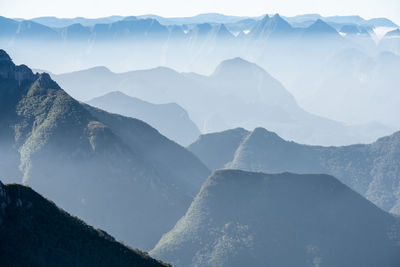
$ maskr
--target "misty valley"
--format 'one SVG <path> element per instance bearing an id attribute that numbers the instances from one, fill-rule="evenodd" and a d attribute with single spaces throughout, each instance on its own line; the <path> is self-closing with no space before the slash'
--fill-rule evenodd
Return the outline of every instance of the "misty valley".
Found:
<path id="1" fill-rule="evenodd" d="M 324 16 L 316 14 L 285 16 L 277 14 L 248 17 L 208 13 L 190 17 L 163 17 L 158 15 L 60 18 L 48 16 L 26 19 L 0 16 L 0 266 L 121 266 L 232 267 L 263 266 L 286 267 L 400 267 L 400 28 L 389 18 L 363 18 L 359 16 Z"/>

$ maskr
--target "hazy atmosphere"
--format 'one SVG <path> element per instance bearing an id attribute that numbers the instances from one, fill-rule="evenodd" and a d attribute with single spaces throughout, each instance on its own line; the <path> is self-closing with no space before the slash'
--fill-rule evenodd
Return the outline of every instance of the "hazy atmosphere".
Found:
<path id="1" fill-rule="evenodd" d="M 98 1 L 0 0 L 0 241 L 0 266 L 161 266 L 194 267 L 291 266 L 400 267 L 400 80 L 400 4 L 397 0 L 369 1 L 334 1 L 294 0 L 233 2 L 229 1 Z"/>
<path id="2" fill-rule="evenodd" d="M 202 1 L 194 0 L 182 1 L 178 0 L 164 1 L 159 0 L 143 1 L 134 1 L 116 0 L 111 2 L 106 0 L 84 0 L 86 1 L 72 0 L 68 1 L 62 0 L 53 1 L 49 0 L 40 0 L 36 1 L 24 0 L 1 0 L 1 4 L 2 8 L 1 15 L 15 18 L 19 17 L 28 19 L 36 17 L 47 16 L 66 17 L 64 18 L 83 17 L 92 18 L 116 15 L 128 16 L 135 15 L 155 14 L 167 17 L 187 17 L 197 15 L 203 13 L 222 13 L 227 15 L 244 16 L 260 16 L 266 13 L 272 14 L 279 13 L 288 16 L 292 16 L 309 13 L 317 13 L 324 16 L 345 15 L 358 15 L 367 18 L 382 17 L 386 17 L 400 24 L 400 3 L 396 0 L 305 0 L 301 1 L 285 0 L 272 0 L 268 1 L 256 0 L 251 0 L 244 2 L 223 0 L 217 1 L 206 0 Z"/>

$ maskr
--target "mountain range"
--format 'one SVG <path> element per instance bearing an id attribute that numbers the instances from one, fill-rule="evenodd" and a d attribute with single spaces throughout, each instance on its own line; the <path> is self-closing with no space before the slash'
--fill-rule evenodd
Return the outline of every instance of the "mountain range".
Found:
<path id="1" fill-rule="evenodd" d="M 231 16 L 215 13 L 205 13 L 190 17 L 183 17 L 169 18 L 151 14 L 135 16 L 140 19 L 152 18 L 156 19 L 161 23 L 165 25 L 177 25 L 209 23 L 219 23 L 228 24 L 237 23 L 247 19 L 256 20 L 260 20 L 262 17 Z M 367 20 L 359 16 L 334 16 L 324 17 L 318 14 L 304 14 L 291 17 L 285 16 L 284 19 L 294 25 L 297 25 L 320 19 L 330 22 L 340 24 L 352 24 L 367 25 L 377 27 L 396 27 L 397 25 L 389 19 L 385 18 L 374 18 Z M 111 23 L 125 18 L 122 16 L 111 16 L 107 17 L 93 19 L 81 17 L 71 18 L 43 17 L 32 18 L 31 20 L 49 27 L 65 27 L 74 24 L 79 23 L 85 26 L 91 26 L 102 23 Z M 20 21 L 24 19 L 14 19 Z"/>
<path id="2" fill-rule="evenodd" d="M 178 222 L 172 230 L 163 236 L 150 255 L 171 262 L 173 266 L 328 266 L 398 266 L 400 262 L 399 223 L 398 219 L 383 211 L 331 176 L 325 175 L 300 175 L 288 173 L 276 174 L 253 173 L 236 170 L 221 170 L 213 173 L 207 180 L 185 215 Z"/>
<path id="3" fill-rule="evenodd" d="M 187 146 L 199 137 L 200 132 L 196 125 L 191 121 L 186 111 L 182 107 L 175 103 L 159 104 L 152 104 L 133 97 L 128 96 L 120 92 L 111 92 L 99 97 L 97 97 L 87 102 L 90 105 L 107 111 L 142 120 L 149 124 L 160 132 L 160 133 L 183 146 Z"/>
<path id="4" fill-rule="evenodd" d="M 5 183 L 16 182 L 26 184 L 64 209 L 80 217 L 91 224 L 111 232 L 118 238 L 131 245 L 143 249 L 150 249 L 165 231 L 169 230 L 184 213 L 210 171 L 189 151 L 165 137 L 143 121 L 114 114 L 80 103 L 71 97 L 45 73 L 34 73 L 25 65 L 16 66 L 4 50 L 0 50 L 0 169 Z"/>
<path id="5" fill-rule="evenodd" d="M 86 101 L 113 91 L 119 91 L 148 102 L 160 104 L 175 102 L 186 110 L 201 132 L 214 132 L 236 127 L 251 129 L 261 126 L 276 131 L 285 138 L 311 144 L 341 145 L 345 144 L 370 142 L 381 136 L 386 135 L 392 132 L 390 128 L 377 124 L 369 125 L 349 126 L 325 118 L 312 115 L 298 106 L 295 99 L 283 85 L 258 65 L 240 58 L 234 58 L 223 61 L 217 66 L 212 74 L 207 76 L 194 73 L 180 73 L 169 68 L 161 67 L 153 69 L 134 71 L 123 73 L 115 73 L 103 67 L 98 67 L 80 71 L 52 76 L 70 94 L 80 100 Z M 132 113 L 122 113 L 121 109 L 110 109 L 110 111 L 132 116 Z M 115 101 L 116 106 L 124 106 L 123 102 Z M 107 110 L 106 106 L 99 106 Z M 179 140 L 166 135 L 179 142 Z"/>
<path id="6" fill-rule="evenodd" d="M 97 266 L 135 266 L 142 267 L 171 266 L 153 259 L 141 251 L 132 249 L 118 242 L 111 236 L 100 229 L 95 229 L 82 221 L 59 208 L 53 203 L 28 187 L 16 184 L 3 185 L 0 180 L 0 237 L 2 241 L 0 245 L 0 266 L 70 266 L 74 265 Z"/>
<path id="7" fill-rule="evenodd" d="M 400 150 L 400 131 L 390 136 L 380 138 L 374 143 L 363 145 L 363 144 L 338 147 L 311 146 L 284 140 L 275 133 L 266 130 L 262 128 L 258 128 L 250 132 L 239 128 L 218 133 L 214 133 L 201 136 L 197 141 L 187 148 L 196 155 L 212 169 L 229 168 L 270 173 L 291 172 L 306 174 L 311 173 L 317 174 L 322 173 L 333 175 L 342 182 L 368 199 L 381 208 L 396 214 L 400 214 L 400 199 L 398 194 L 400 186 L 400 178 L 398 173 Z"/>
<path id="8" fill-rule="evenodd" d="M 29 20 L 17 20 L 0 17 L 0 25 L 3 30 L 0 36 L 0 45 L 11 52 L 17 52 L 28 64 L 40 62 L 44 65 L 34 67 L 45 69 L 50 69 L 56 72 L 63 72 L 95 66 L 106 59 L 108 66 L 120 70 L 139 69 L 164 65 L 186 71 L 209 72 L 211 65 L 228 58 L 238 56 L 250 58 L 260 64 L 268 62 L 267 58 L 278 53 L 281 58 L 286 55 L 290 58 L 304 54 L 311 39 L 301 38 L 305 34 L 313 37 L 311 44 L 315 42 L 314 38 L 320 41 L 318 48 L 323 48 L 319 58 L 343 47 L 348 48 L 362 46 L 365 39 L 357 36 L 341 38 L 341 42 L 332 44 L 322 29 L 329 31 L 340 40 L 339 32 L 343 27 L 356 26 L 364 29 L 366 33 L 375 39 L 371 46 L 370 39 L 366 41 L 373 51 L 377 49 L 375 42 L 379 42 L 380 38 L 375 31 L 384 27 L 389 30 L 399 27 L 386 18 L 367 21 L 358 17 L 334 17 L 326 18 L 314 15 L 292 18 L 283 17 L 278 14 L 254 18 L 242 17 L 228 17 L 217 14 L 204 14 L 185 24 L 185 19 L 170 20 L 153 15 L 121 17 L 117 16 L 95 19 L 76 18 L 72 19 L 61 19 L 46 17 Z M 41 57 L 25 53 L 27 40 L 35 49 L 42 52 L 43 47 L 42 42 L 46 40 L 46 52 L 40 53 Z M 279 41 L 279 45 L 271 47 L 268 41 L 272 38 Z M 64 63 L 61 67 L 53 58 L 62 58 Z M 120 53 L 111 53 L 110 49 L 117 46 Z M 321 41 L 325 44 L 330 44 L 329 49 L 321 45 Z M 282 43 L 288 48 L 283 50 Z M 265 44 L 268 49 L 262 49 Z"/>

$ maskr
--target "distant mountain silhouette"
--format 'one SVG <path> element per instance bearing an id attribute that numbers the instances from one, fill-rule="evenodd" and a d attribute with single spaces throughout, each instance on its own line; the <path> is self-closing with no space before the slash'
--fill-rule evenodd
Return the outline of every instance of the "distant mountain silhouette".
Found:
<path id="1" fill-rule="evenodd" d="M 157 261 L 140 251 L 132 249 L 118 242 L 111 236 L 102 230 L 93 228 L 77 218 L 60 209 L 52 202 L 46 199 L 30 188 L 16 184 L 3 185 L 0 181 L 0 204 L 1 208 L 0 215 L 0 237 L 2 241 L 0 245 L 0 266 L 42 266 L 46 265 L 59 266 L 71 266 L 75 265 L 96 266 L 168 266 Z"/>
<path id="2" fill-rule="evenodd" d="M 137 18 L 142 19 L 152 18 L 157 20 L 164 25 L 174 25 L 197 24 L 205 23 L 230 24 L 238 23 L 245 20 L 258 20 L 263 18 L 257 17 L 233 16 L 228 16 L 223 14 L 213 13 L 206 13 L 190 17 L 162 17 L 157 15 L 151 14 L 136 16 Z M 374 18 L 367 20 L 364 19 L 359 16 L 337 16 L 323 17 L 318 14 L 305 14 L 301 15 L 297 15 L 292 17 L 283 17 L 292 24 L 297 24 L 306 21 L 314 21 L 318 19 L 323 19 L 330 22 L 346 24 L 371 25 L 375 27 L 398 27 L 395 23 L 386 18 Z M 112 23 L 126 18 L 122 16 L 108 16 L 110 17 L 92 18 L 86 18 L 82 17 L 70 18 L 42 17 L 33 18 L 31 20 L 49 27 L 54 27 L 59 28 L 68 26 L 77 23 L 79 23 L 85 26 L 92 26 L 96 24 L 103 24 Z"/>
<path id="3" fill-rule="evenodd" d="M 91 224 L 112 232 L 118 238 L 136 247 L 147 249 L 151 248 L 164 232 L 168 230 L 181 217 L 209 173 L 208 169 L 190 152 L 163 136 L 156 130 L 142 121 L 113 114 L 82 104 L 71 97 L 52 80 L 48 74 L 34 74 L 26 65 L 16 66 L 4 50 L 0 50 L 0 165 L 5 182 L 23 182 L 55 202 L 63 208 L 81 217 Z"/>
<path id="4" fill-rule="evenodd" d="M 188 145 L 198 138 L 200 132 L 196 125 L 191 121 L 186 111 L 181 107 L 175 103 L 161 104 L 154 104 L 143 101 L 137 98 L 131 97 L 120 92 L 112 92 L 105 95 L 93 99 L 87 102 L 90 105 L 100 108 L 109 112 L 115 113 L 130 117 L 136 118 L 144 121 L 161 132 L 160 133 L 184 146 Z"/>
<path id="5" fill-rule="evenodd" d="M 395 29 L 397 30 L 393 30 L 386 33 L 384 37 L 394 37 L 392 36 L 400 37 L 400 29 Z"/>
<path id="6" fill-rule="evenodd" d="M 234 159 L 234 155 L 236 150 L 249 133 L 250 132 L 242 128 L 235 128 L 237 129 L 228 130 L 221 132 L 202 135 L 195 142 L 188 146 L 188 150 L 192 151 L 196 155 L 212 170 L 223 168 L 226 164 L 230 162 Z"/>
<path id="7" fill-rule="evenodd" d="M 287 173 L 279 174 L 254 173 L 235 170 L 216 171 L 209 177 L 184 217 L 180 219 L 173 229 L 163 236 L 150 255 L 171 262 L 173 266 L 317 266 L 398 266 L 400 262 L 398 235 L 400 228 L 399 220 L 381 210 L 341 183 L 332 176 L 307 174 L 301 175 Z"/>
<path id="8" fill-rule="evenodd" d="M 153 103 L 167 103 L 174 102 L 183 107 L 202 132 L 213 132 L 238 127 L 249 129 L 261 126 L 274 130 L 286 138 L 305 143 L 318 144 L 349 144 L 357 142 L 368 142 L 391 132 L 376 126 L 376 132 L 361 130 L 356 126 L 346 126 L 341 123 L 313 115 L 305 111 L 298 106 L 294 98 L 283 85 L 258 65 L 237 57 L 222 61 L 209 76 L 198 75 L 194 73 L 179 73 L 169 68 L 161 67 L 153 69 L 134 71 L 123 73 L 113 73 L 103 67 L 99 67 L 81 71 L 51 76 L 73 96 L 86 101 L 95 97 L 114 91 L 120 91 L 128 95 Z"/>
<path id="9" fill-rule="evenodd" d="M 70 26 L 71 25 L 76 24 L 80 24 L 84 26 L 93 26 L 96 24 L 103 24 L 112 23 L 116 21 L 122 20 L 124 18 L 121 16 L 114 16 L 99 18 L 92 18 L 94 19 L 81 17 L 71 18 L 60 18 L 48 16 L 46 17 L 37 17 L 30 20 L 49 27 L 61 28 Z"/>
<path id="10" fill-rule="evenodd" d="M 319 18 L 317 21 L 310 26 L 304 30 L 303 36 L 308 38 L 315 37 L 319 37 L 321 38 L 330 36 L 328 37 L 330 38 L 341 39 L 341 37 L 335 29 Z"/>
<path id="11" fill-rule="evenodd" d="M 398 160 L 400 149 L 400 131 L 388 137 L 381 138 L 372 144 L 364 145 L 355 145 L 339 147 L 332 147 L 310 146 L 284 140 L 276 134 L 260 127 L 251 132 L 235 129 L 228 131 L 201 136 L 194 144 L 190 145 L 189 149 L 208 165 L 211 169 L 230 168 L 271 173 L 276 173 L 288 171 L 298 173 L 325 173 L 333 175 L 341 181 L 367 198 L 378 206 L 387 211 L 400 214 L 400 199 L 397 195 L 396 190 L 400 184 L 399 175 L 395 170 L 399 167 Z"/>
<path id="12" fill-rule="evenodd" d="M 0 17 L 0 27 L 2 28 L 2 32 L 0 34 L 0 38 L 3 38 L 13 40 L 19 40 L 23 41 L 28 39 L 35 40 L 40 40 L 44 41 L 49 40 L 60 40 L 59 35 L 56 30 L 33 21 L 25 20 L 20 22 L 10 19 L 4 17 Z"/>
<path id="13" fill-rule="evenodd" d="M 294 30 L 290 24 L 285 20 L 280 17 L 279 14 L 275 14 L 272 18 L 267 15 L 255 25 L 251 31 L 250 30 L 249 36 L 252 38 L 266 38 L 283 37 L 294 32 Z"/>

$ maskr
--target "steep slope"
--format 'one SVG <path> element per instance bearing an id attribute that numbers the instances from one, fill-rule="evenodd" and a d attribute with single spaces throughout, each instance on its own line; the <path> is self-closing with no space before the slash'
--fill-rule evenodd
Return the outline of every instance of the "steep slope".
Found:
<path id="1" fill-rule="evenodd" d="M 226 167 L 251 171 L 260 171 L 270 173 L 276 173 L 288 171 L 298 173 L 325 173 L 333 175 L 345 184 L 385 210 L 400 214 L 400 200 L 399 196 L 400 178 L 398 171 L 400 167 L 399 163 L 400 151 L 400 131 L 390 136 L 382 138 L 371 144 L 365 145 L 355 145 L 335 147 L 310 146 L 284 140 L 276 134 L 260 127 L 245 136 L 238 146 L 227 148 L 222 144 L 209 141 L 217 138 L 230 140 L 235 130 L 212 134 L 204 137 L 200 137 L 199 141 L 188 147 L 202 160 L 209 159 L 205 163 L 214 169 Z M 220 159 L 226 159 L 225 163 Z"/>
<path id="2" fill-rule="evenodd" d="M 209 173 L 207 167 L 193 154 L 189 152 L 184 148 L 171 141 L 167 138 L 163 136 L 156 130 L 144 122 L 131 118 L 126 117 L 116 114 L 111 114 L 100 109 L 92 107 L 88 105 L 82 105 L 87 110 L 101 122 L 110 127 L 123 141 L 130 148 L 140 154 L 140 158 L 151 163 L 152 172 L 157 171 L 167 184 L 171 184 L 192 196 L 196 195 L 202 184 Z"/>
<path id="3" fill-rule="evenodd" d="M 160 134 L 153 128 L 142 121 L 112 114 L 81 104 L 67 94 L 46 74 L 33 74 L 31 70 L 25 66 L 15 66 L 6 53 L 0 50 L 0 98 L 2 102 L 0 106 L 0 144 L 1 172 L 10 176 L 8 182 L 22 182 L 31 186 L 40 193 L 56 202 L 63 208 L 76 214 L 90 223 L 113 233 L 118 238 L 129 244 L 142 249 L 150 249 L 162 234 L 173 226 L 177 219 L 181 217 L 209 173 L 208 169 L 192 154 L 183 148 Z M 184 162 L 185 166 L 178 163 Z"/>
<path id="4" fill-rule="evenodd" d="M 157 261 L 140 251 L 132 249 L 118 242 L 111 236 L 99 229 L 95 229 L 77 218 L 60 209 L 52 202 L 44 198 L 29 187 L 15 184 L 4 185 L 0 182 L 0 223 L 0 265 L 5 266 L 43 266 L 47 265 L 58 266 L 147 266 L 168 266 Z"/>
<path id="5" fill-rule="evenodd" d="M 169 261 L 175 266 L 372 266 L 396 266 L 400 265 L 399 221 L 381 210 L 341 183 L 333 177 L 325 175 L 301 175 L 286 173 L 276 175 L 229 170 L 215 172 L 209 177 L 184 217 L 178 222 L 174 228 L 161 239 L 150 255 Z"/>
<path id="6" fill-rule="evenodd" d="M 290 24 L 285 20 L 281 18 L 279 14 L 275 14 L 272 18 L 267 15 L 255 25 L 249 33 L 249 37 L 255 39 L 259 38 L 264 39 L 279 38 L 283 38 L 294 33 L 294 30 Z"/>
<path id="7" fill-rule="evenodd" d="M 87 102 L 90 105 L 100 108 L 109 112 L 116 113 L 126 116 L 136 118 L 144 121 L 161 132 L 160 133 L 184 146 L 188 145 L 200 136 L 200 132 L 196 125 L 191 121 L 186 111 L 177 104 L 173 103 L 163 104 L 153 104 L 127 95 L 120 92 L 112 92 L 93 99 Z"/>
<path id="8" fill-rule="evenodd" d="M 214 170 L 218 169 L 223 168 L 225 164 L 230 162 L 234 159 L 234 154 L 237 148 L 242 142 L 245 137 L 249 134 L 249 131 L 242 128 L 237 128 L 235 129 L 229 130 L 217 133 L 205 134 L 200 136 L 195 142 L 188 146 L 188 150 L 192 152 L 200 159 L 204 162 L 209 169 Z"/>

